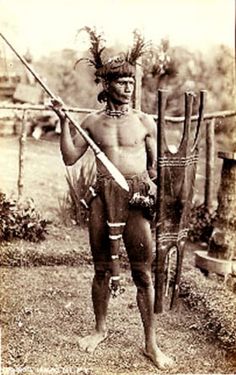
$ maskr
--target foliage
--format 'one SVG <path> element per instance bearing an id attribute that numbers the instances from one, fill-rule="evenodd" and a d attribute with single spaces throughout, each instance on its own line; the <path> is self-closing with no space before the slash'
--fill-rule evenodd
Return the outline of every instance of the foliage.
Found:
<path id="1" fill-rule="evenodd" d="M 213 223 L 216 215 L 215 211 L 211 212 L 206 208 L 204 204 L 202 204 L 192 208 L 190 216 L 189 225 L 189 237 L 192 242 L 204 242 L 208 243 L 208 242 L 213 230 Z"/>
<path id="2" fill-rule="evenodd" d="M 71 226 L 72 224 L 76 224 L 76 219 L 75 221 L 76 215 L 73 202 L 72 201 L 69 192 L 66 192 L 62 198 L 58 198 L 58 207 L 57 212 L 58 210 L 58 216 L 59 216 L 62 223 L 66 226 Z"/>
<path id="3" fill-rule="evenodd" d="M 157 89 L 163 88 L 168 90 L 167 113 L 172 116 L 182 116 L 184 112 L 184 93 L 189 90 L 196 94 L 193 106 L 193 113 L 197 113 L 199 102 L 199 90 L 207 90 L 206 106 L 205 111 L 209 112 L 233 109 L 235 97 L 234 72 L 235 61 L 233 52 L 230 48 L 223 45 L 218 45 L 213 49 L 203 53 L 199 51 L 187 49 L 182 46 L 171 46 L 168 39 L 162 39 L 158 45 L 152 45 L 148 53 L 143 56 L 142 61 L 143 70 L 142 87 L 142 100 L 141 107 L 144 112 L 153 114 L 157 113 Z M 94 83 L 94 68 L 85 63 L 77 64 L 76 70 L 74 66 L 78 59 L 86 58 L 87 52 L 78 54 L 74 49 L 65 49 L 50 54 L 36 63 L 36 68 L 48 83 L 51 88 L 64 100 L 66 104 L 83 108 L 91 108 L 98 109 L 102 107 L 97 100 L 97 96 L 101 88 Z M 229 144 L 232 140 L 232 131 L 235 127 L 235 118 L 216 120 L 216 132 L 229 134 Z M 106 48 L 107 58 L 127 49 L 125 46 L 116 44 L 113 48 Z"/>
<path id="4" fill-rule="evenodd" d="M 83 225 L 87 223 L 88 219 L 88 211 L 81 203 L 81 199 L 83 199 L 90 186 L 94 184 L 96 175 L 96 168 L 94 159 L 93 155 L 89 150 L 85 155 L 78 164 L 76 164 L 71 168 L 67 167 L 66 172 L 66 180 L 68 184 L 68 192 L 65 196 L 62 201 L 59 202 L 59 213 L 62 220 L 65 225 L 68 225 L 72 223 L 75 223 L 79 225 Z"/>
<path id="5" fill-rule="evenodd" d="M 236 304 L 235 295 L 227 289 L 225 285 L 214 280 L 207 278 L 198 270 L 191 269 L 183 274 L 182 281 L 180 285 L 180 296 L 191 310 L 200 318 L 199 322 L 196 318 L 196 324 L 194 328 L 202 332 L 206 331 L 219 340 L 224 348 L 234 352 L 236 351 Z"/>
<path id="6" fill-rule="evenodd" d="M 143 79 L 143 88 L 142 103 L 144 111 L 151 113 L 156 113 L 156 90 L 163 87 L 169 91 L 167 106 L 167 110 L 170 115 L 177 116 L 183 115 L 184 106 L 183 103 L 183 94 L 187 91 L 194 91 L 197 95 L 200 90 L 207 90 L 207 94 L 206 111 L 219 111 L 234 108 L 234 98 L 235 92 L 234 83 L 234 60 L 233 51 L 221 44 L 208 54 L 204 54 L 198 51 L 193 52 L 182 47 L 171 47 L 167 41 L 162 41 L 158 47 L 154 50 L 152 59 L 148 58 L 144 62 L 145 67 Z M 196 96 L 194 103 L 194 112 L 196 112 L 199 104 Z"/>
<path id="7" fill-rule="evenodd" d="M 50 228 L 50 233 L 45 240 L 35 246 L 35 243 L 31 242 L 26 243 L 22 240 L 17 241 L 17 243 L 13 242 L 4 242 L 3 246 L 1 246 L 0 257 L 0 263 L 2 267 L 29 267 L 52 266 L 80 266 L 86 264 L 92 264 L 92 256 L 88 250 L 87 235 L 87 231 L 82 229 L 75 231 L 74 227 L 67 227 L 55 223 Z M 70 246 L 68 246 L 68 241 L 70 241 Z"/>
<path id="8" fill-rule="evenodd" d="M 78 59 L 76 51 L 69 49 L 55 52 L 37 62 L 36 66 L 38 70 L 47 82 L 50 88 L 59 96 L 60 96 L 67 105 L 76 106 L 82 108 L 98 108 L 99 106 L 96 98 L 97 96 L 97 88 L 94 81 L 93 69 L 84 63 L 78 64 L 75 68 L 75 64 Z"/>
<path id="9" fill-rule="evenodd" d="M 14 238 L 19 238 L 33 242 L 37 242 L 45 239 L 46 227 L 49 221 L 42 219 L 39 213 L 35 209 L 33 201 L 30 199 L 24 202 L 18 202 L 15 200 L 6 199 L 6 195 L 0 192 L 0 241 L 5 240 L 10 241 Z"/>

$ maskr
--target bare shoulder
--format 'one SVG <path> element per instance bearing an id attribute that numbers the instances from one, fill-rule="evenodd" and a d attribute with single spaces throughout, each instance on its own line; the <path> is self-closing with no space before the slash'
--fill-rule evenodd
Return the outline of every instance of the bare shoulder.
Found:
<path id="1" fill-rule="evenodd" d="M 152 134 L 156 132 L 156 130 L 157 126 L 153 116 L 149 114 L 142 112 L 143 111 L 134 110 L 134 114 L 136 114 L 139 118 L 139 119 L 144 126 L 148 132 Z"/>
<path id="2" fill-rule="evenodd" d="M 91 127 L 95 127 L 93 126 L 99 121 L 102 114 L 102 111 L 100 110 L 96 111 L 94 111 L 88 114 L 83 120 L 81 124 L 81 127 L 86 130 L 91 130 Z"/>

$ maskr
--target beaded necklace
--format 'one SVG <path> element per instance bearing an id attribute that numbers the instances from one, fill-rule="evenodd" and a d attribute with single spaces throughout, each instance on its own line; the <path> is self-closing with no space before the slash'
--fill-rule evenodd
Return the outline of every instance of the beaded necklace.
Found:
<path id="1" fill-rule="evenodd" d="M 129 112 L 129 108 L 128 108 L 125 110 L 111 110 L 107 108 L 105 108 L 105 114 L 110 117 L 115 117 L 119 118 L 128 114 Z"/>

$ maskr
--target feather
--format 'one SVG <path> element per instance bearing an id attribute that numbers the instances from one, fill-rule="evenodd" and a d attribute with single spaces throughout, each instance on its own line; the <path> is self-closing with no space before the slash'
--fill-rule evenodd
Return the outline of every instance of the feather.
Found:
<path id="1" fill-rule="evenodd" d="M 146 51 L 148 45 L 149 44 L 144 41 L 144 38 L 138 30 L 134 30 L 134 43 L 131 50 L 127 53 L 126 58 L 126 59 L 131 65 L 135 65 L 136 62 L 138 58 L 142 56 Z"/>
<path id="2" fill-rule="evenodd" d="M 88 61 L 97 69 L 101 68 L 103 65 L 102 57 L 101 57 L 103 50 L 104 52 L 105 46 L 101 47 L 101 45 L 104 41 L 103 36 L 102 34 L 97 33 L 95 28 L 93 29 L 87 26 L 84 27 L 78 30 L 77 35 L 82 31 L 86 31 L 89 35 L 91 46 L 89 49 L 92 58 L 83 58 L 78 60 L 75 64 L 75 66 L 82 60 L 86 60 Z"/>
<path id="3" fill-rule="evenodd" d="M 77 60 L 74 65 L 74 70 L 76 68 L 77 64 L 81 62 L 82 61 L 87 61 L 88 63 L 96 68 L 95 62 L 91 59 L 87 58 L 81 58 Z"/>
<path id="4" fill-rule="evenodd" d="M 98 83 L 102 80 L 108 78 L 108 76 L 113 78 L 118 75 L 134 75 L 135 66 L 139 57 L 148 51 L 146 49 L 148 44 L 145 42 L 143 37 L 137 29 L 133 31 L 134 37 L 133 45 L 127 53 L 120 54 L 107 60 L 102 56 L 104 49 L 104 39 L 102 33 L 98 33 L 95 27 L 91 28 L 87 26 L 85 26 L 77 31 L 77 36 L 81 31 L 85 31 L 89 36 L 90 42 L 90 46 L 89 50 L 90 54 L 90 57 L 85 57 L 80 59 L 75 62 L 74 68 L 81 61 L 86 61 L 95 68 L 95 82 Z"/>

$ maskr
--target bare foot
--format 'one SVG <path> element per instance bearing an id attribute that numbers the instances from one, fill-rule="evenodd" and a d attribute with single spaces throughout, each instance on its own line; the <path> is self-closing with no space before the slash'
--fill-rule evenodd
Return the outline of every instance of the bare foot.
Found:
<path id="1" fill-rule="evenodd" d="M 175 362 L 174 360 L 167 356 L 163 353 L 161 351 L 158 347 L 147 350 L 145 350 L 144 353 L 159 369 L 164 370 L 170 369 L 170 368 L 174 366 Z"/>
<path id="2" fill-rule="evenodd" d="M 106 339 L 107 335 L 107 332 L 99 333 L 100 332 L 96 332 L 92 334 L 80 339 L 79 341 L 79 345 L 81 349 L 89 353 L 93 353 L 96 348 L 102 341 Z"/>

